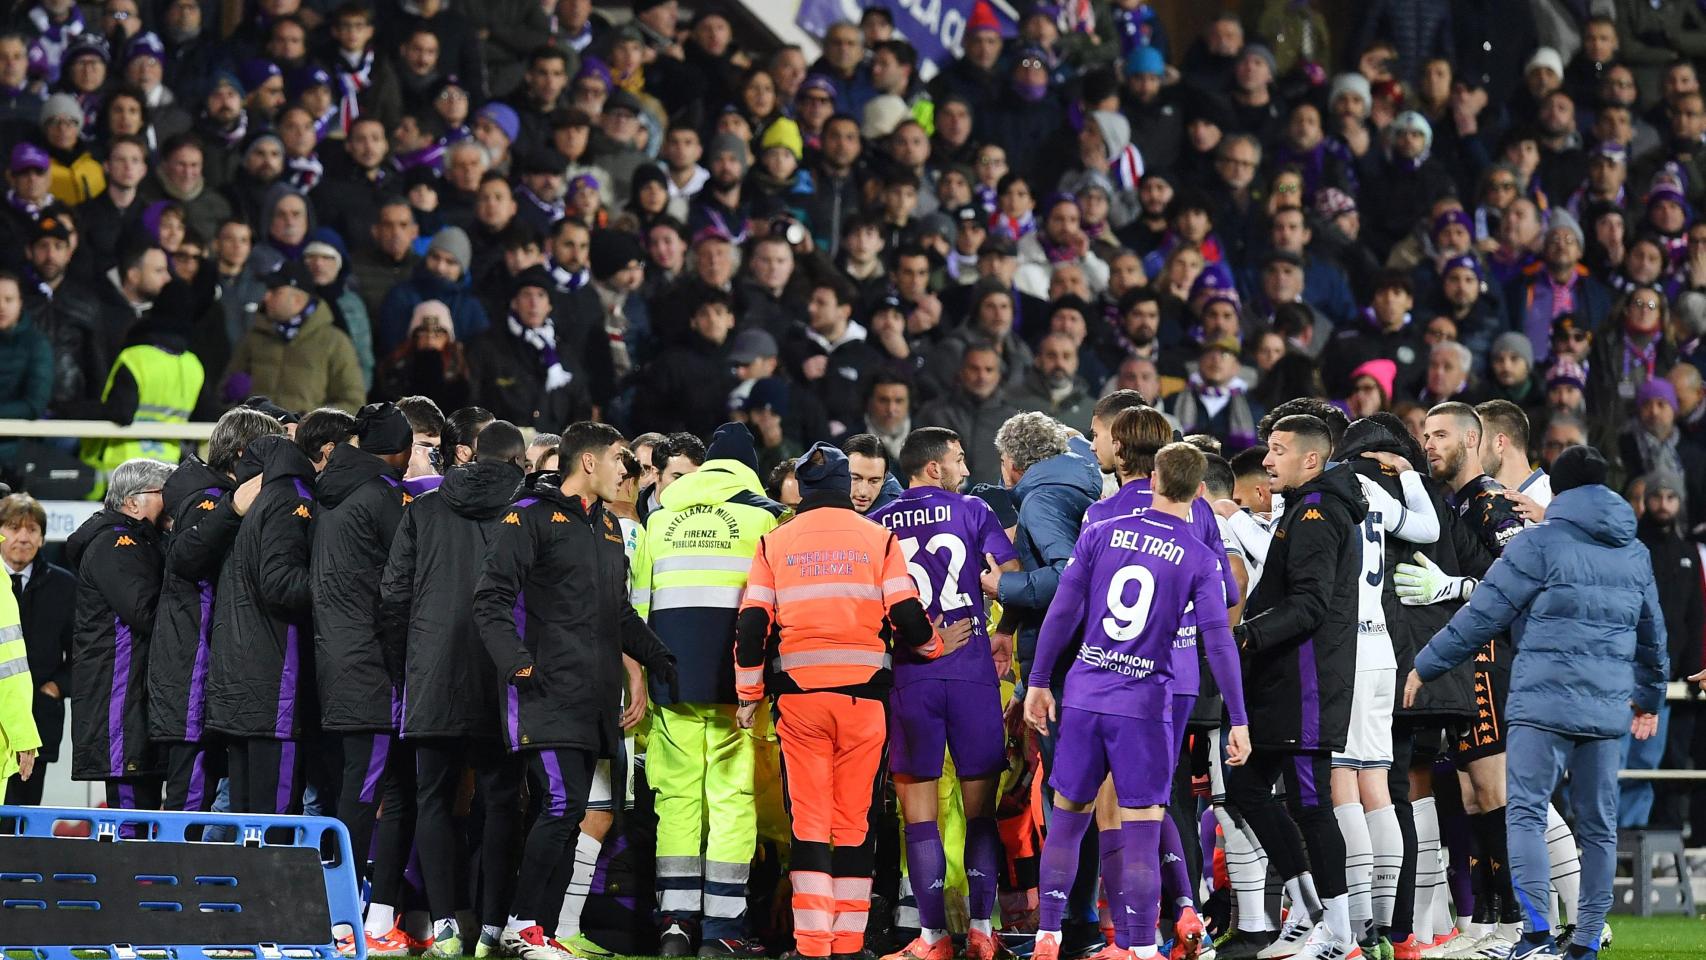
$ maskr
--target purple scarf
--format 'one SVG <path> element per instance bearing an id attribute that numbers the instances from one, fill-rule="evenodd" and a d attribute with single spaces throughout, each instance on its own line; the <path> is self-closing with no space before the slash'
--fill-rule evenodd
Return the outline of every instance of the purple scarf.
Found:
<path id="1" fill-rule="evenodd" d="M 318 301 L 311 296 L 306 306 L 297 314 L 283 321 L 275 321 L 274 325 L 275 331 L 287 344 L 293 342 L 300 333 L 303 326 L 318 306 Z"/>

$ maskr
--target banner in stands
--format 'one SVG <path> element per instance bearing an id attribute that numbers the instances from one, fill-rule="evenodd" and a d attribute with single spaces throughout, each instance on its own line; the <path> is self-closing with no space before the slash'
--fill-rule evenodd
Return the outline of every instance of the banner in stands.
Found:
<path id="1" fill-rule="evenodd" d="M 979 0 L 889 0 L 881 5 L 889 8 L 899 34 L 916 48 L 921 62 L 928 62 L 938 67 L 960 56 L 966 26 Z M 802 0 L 795 21 L 800 28 L 815 37 L 823 37 L 831 26 L 841 22 L 859 23 L 865 8 L 872 5 L 854 0 Z M 1000 23 L 1003 37 L 1016 35 L 1017 17 L 1012 7 L 1002 0 L 988 3 Z"/>

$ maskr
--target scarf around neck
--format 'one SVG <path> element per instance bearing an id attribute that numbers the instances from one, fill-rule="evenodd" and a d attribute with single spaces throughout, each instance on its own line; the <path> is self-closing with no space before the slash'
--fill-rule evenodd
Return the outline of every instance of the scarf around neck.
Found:
<path id="1" fill-rule="evenodd" d="M 512 312 L 507 319 L 508 329 L 512 335 L 518 338 L 534 350 L 538 362 L 545 375 L 545 388 L 548 393 L 571 384 L 574 375 L 561 365 L 555 342 L 554 325 L 550 318 L 538 327 L 528 328 Z"/>
<path id="2" fill-rule="evenodd" d="M 275 331 L 287 344 L 293 342 L 298 336 L 308 318 L 312 316 L 318 305 L 318 298 L 311 296 L 306 306 L 297 314 L 283 321 L 275 321 L 274 326 Z"/>

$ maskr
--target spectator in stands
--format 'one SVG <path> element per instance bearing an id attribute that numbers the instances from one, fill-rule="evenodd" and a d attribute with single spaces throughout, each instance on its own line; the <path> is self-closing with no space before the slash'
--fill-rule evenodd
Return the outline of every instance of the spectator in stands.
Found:
<path id="1" fill-rule="evenodd" d="M 1166 410 L 1178 423 L 1183 434 L 1207 433 L 1219 439 L 1229 452 L 1236 453 L 1256 444 L 1256 425 L 1266 411 L 1247 396 L 1249 386 L 1239 375 L 1240 344 L 1235 338 L 1220 338 L 1204 342 L 1195 373 L 1191 375 L 1186 389 L 1175 394 L 1167 401 Z"/>
<path id="2" fill-rule="evenodd" d="M 161 145 L 159 162 L 140 189 L 140 201 L 148 203 L 163 199 L 173 199 L 184 206 L 186 224 L 205 237 L 215 236 L 220 224 L 231 217 L 233 212 L 229 203 L 215 188 L 230 178 L 230 170 L 222 170 L 218 183 L 210 184 L 204 168 L 205 158 L 202 142 L 191 134 L 184 134 Z M 238 155 L 235 150 L 221 151 L 234 170 Z"/>
<path id="3" fill-rule="evenodd" d="M 470 375 L 462 344 L 456 341 L 454 324 L 448 307 L 440 301 L 428 300 L 416 305 L 406 341 L 381 362 L 377 375 L 376 395 L 383 397 L 427 396 L 442 409 L 459 409 L 467 404 Z"/>
<path id="4" fill-rule="evenodd" d="M 929 375 L 942 384 L 952 383 L 963 353 L 975 345 L 988 346 L 1001 358 L 1001 381 L 1011 387 L 1022 379 L 1033 358 L 1031 349 L 1018 333 L 1015 298 L 1009 290 L 990 282 L 983 282 L 976 288 L 967 319 L 963 325 L 947 334 L 933 350 L 928 366 Z"/>
<path id="5" fill-rule="evenodd" d="M 1585 241 L 1581 228 L 1566 211 L 1554 210 L 1544 236 L 1543 259 L 1524 270 L 1525 276 L 1507 291 L 1505 299 L 1511 313 L 1511 327 L 1526 332 L 1537 351 L 1545 347 L 1552 319 L 1568 309 L 1589 329 L 1598 329 L 1609 315 L 1611 307 L 1611 292 L 1590 274 L 1581 261 Z"/>
<path id="6" fill-rule="evenodd" d="M 300 263 L 289 262 L 265 277 L 267 292 L 252 327 L 236 345 L 224 375 L 222 394 L 228 402 L 257 393 L 265 394 L 287 410 L 309 410 L 329 405 L 351 413 L 363 404 L 366 394 L 356 353 L 347 333 L 334 327 L 330 307 L 313 294 L 313 279 Z"/>
<path id="7" fill-rule="evenodd" d="M 48 216 L 34 223 L 27 249 L 30 283 L 23 290 L 23 308 L 41 334 L 53 345 L 54 367 L 52 407 L 61 417 L 77 417 L 76 404 L 94 399 L 100 389 L 101 371 L 108 366 L 107 342 L 99 303 L 79 284 L 66 282 L 72 257 L 72 234 L 64 216 Z"/>
<path id="8" fill-rule="evenodd" d="M 7 197 L 5 222 L 21 235 L 30 223 L 47 214 L 58 212 L 62 206 L 50 191 L 51 179 L 51 159 L 44 150 L 32 143 L 20 141 L 12 148 L 8 170 L 10 186 Z"/>
<path id="9" fill-rule="evenodd" d="M 1009 396 L 1010 402 L 1021 411 L 1041 411 L 1084 435 L 1089 435 L 1090 417 L 1095 401 L 1089 386 L 1078 374 L 1080 359 L 1078 349 L 1069 336 L 1062 333 L 1051 333 L 1040 341 L 1033 362 Z"/>
<path id="10" fill-rule="evenodd" d="M 948 427 L 964 439 L 970 483 L 994 483 L 1000 479 L 1000 466 L 990 454 L 996 433 L 1002 424 L 1017 411 L 1005 394 L 1001 369 L 1002 357 L 995 347 L 979 343 L 968 346 L 961 357 L 957 374 L 950 392 L 922 408 L 916 419 L 916 425 Z"/>
<path id="11" fill-rule="evenodd" d="M 84 111 L 77 98 L 67 93 L 58 93 L 48 98 L 41 110 L 41 136 L 53 164 L 50 170 L 50 191 L 62 204 L 75 208 L 100 194 L 105 188 L 105 178 L 99 162 L 91 153 L 83 139 Z"/>
<path id="12" fill-rule="evenodd" d="M 129 329 L 146 310 L 153 299 L 170 279 L 165 252 L 158 246 L 136 245 L 123 252 L 117 266 L 108 271 L 97 293 L 102 319 L 100 332 L 108 349 L 105 356 L 115 356 Z"/>
<path id="13" fill-rule="evenodd" d="M 490 324 L 487 314 L 470 287 L 469 270 L 473 255 L 468 234 L 456 227 L 447 227 L 433 237 L 422 260 L 410 279 L 391 288 L 380 308 L 375 326 L 375 348 L 377 352 L 390 353 L 404 340 L 416 303 L 435 298 L 450 307 L 455 326 L 456 340 L 461 343 L 486 330 Z"/>
<path id="14" fill-rule="evenodd" d="M 1645 382 L 1637 389 L 1634 400 L 1635 418 L 1619 437 L 1617 453 L 1623 466 L 1631 476 L 1654 473 L 1665 473 L 1683 479 L 1688 528 L 1706 520 L 1706 508 L 1699 505 L 1706 497 L 1706 450 L 1684 435 L 1677 425 L 1678 402 L 1675 389 L 1665 378 L 1656 377 Z"/>
<path id="15" fill-rule="evenodd" d="M 532 267 L 522 272 L 515 280 L 507 319 L 476 337 L 468 346 L 468 362 L 473 375 L 471 401 L 490 410 L 499 418 L 548 431 L 585 418 L 593 411 L 586 373 L 577 358 L 558 350 L 558 335 L 551 296 L 554 286 L 544 267 Z"/>
<path id="16" fill-rule="evenodd" d="M 0 399 L 0 418 L 34 420 L 44 416 L 51 400 L 54 386 L 54 364 L 52 343 L 36 328 L 32 319 L 24 315 L 20 281 L 15 274 L 0 273 Z M 0 440 L 0 460 L 13 464 L 19 448 L 16 441 Z"/>
<path id="17" fill-rule="evenodd" d="M 863 410 L 866 385 L 882 363 L 880 353 L 866 341 L 866 328 L 852 320 L 854 306 L 852 290 L 835 278 L 813 283 L 807 308 L 807 322 L 795 326 L 784 346 L 785 366 L 796 373 L 796 381 L 815 394 L 829 417 L 832 436 L 844 433 L 849 425 L 857 422 Z"/>
<path id="18" fill-rule="evenodd" d="M 1429 351 L 1424 386 L 1418 396 L 1418 401 L 1430 407 L 1436 404 L 1472 396 L 1472 379 L 1470 370 L 1473 360 L 1468 348 L 1454 341 L 1443 340 L 1432 345 Z"/>
<path id="19" fill-rule="evenodd" d="M 1431 125 L 1418 113 L 1411 111 L 1399 115 L 1384 132 L 1389 141 L 1382 150 L 1372 150 L 1363 162 L 1367 170 L 1360 179 L 1362 194 L 1358 207 L 1362 217 L 1363 236 L 1377 256 L 1384 255 L 1437 200 L 1455 190 L 1449 173 L 1437 158 L 1430 155 L 1434 135 Z"/>
<path id="20" fill-rule="evenodd" d="M 1588 394 L 1598 408 L 1613 421 L 1619 420 L 1621 412 L 1627 410 L 1629 401 L 1644 383 L 1664 376 L 1676 364 L 1676 349 L 1668 334 L 1669 301 L 1661 288 L 1649 285 L 1636 287 L 1614 306 L 1600 335 L 1595 336 L 1587 360 L 1590 379 Z"/>
<path id="21" fill-rule="evenodd" d="M 1426 350 L 1420 325 L 1412 322 L 1411 307 L 1414 299 L 1408 275 L 1390 270 L 1377 281 L 1372 308 L 1365 310 L 1362 324 L 1338 330 L 1322 357 L 1322 371 L 1329 391 L 1336 396 L 1347 393 L 1349 371 L 1369 359 L 1383 358 L 1393 360 L 1399 367 L 1394 388 L 1399 397 L 1413 397 L 1423 384 Z"/>

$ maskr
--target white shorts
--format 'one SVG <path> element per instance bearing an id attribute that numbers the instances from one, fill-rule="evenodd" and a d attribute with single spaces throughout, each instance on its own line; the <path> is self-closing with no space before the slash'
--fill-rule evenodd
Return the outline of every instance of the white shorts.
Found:
<path id="1" fill-rule="evenodd" d="M 602 759 L 597 764 L 590 784 L 586 809 L 590 811 L 613 811 L 612 794 L 611 759 Z M 625 740 L 624 753 L 625 765 L 622 789 L 623 809 L 631 809 L 633 805 L 632 785 L 635 766 L 635 738 L 630 735 Z"/>
<path id="2" fill-rule="evenodd" d="M 1380 668 L 1356 672 L 1354 681 L 1352 705 L 1345 751 L 1332 754 L 1332 767 L 1362 769 L 1390 768 L 1393 761 L 1392 729 L 1395 700 L 1396 668 Z"/>

